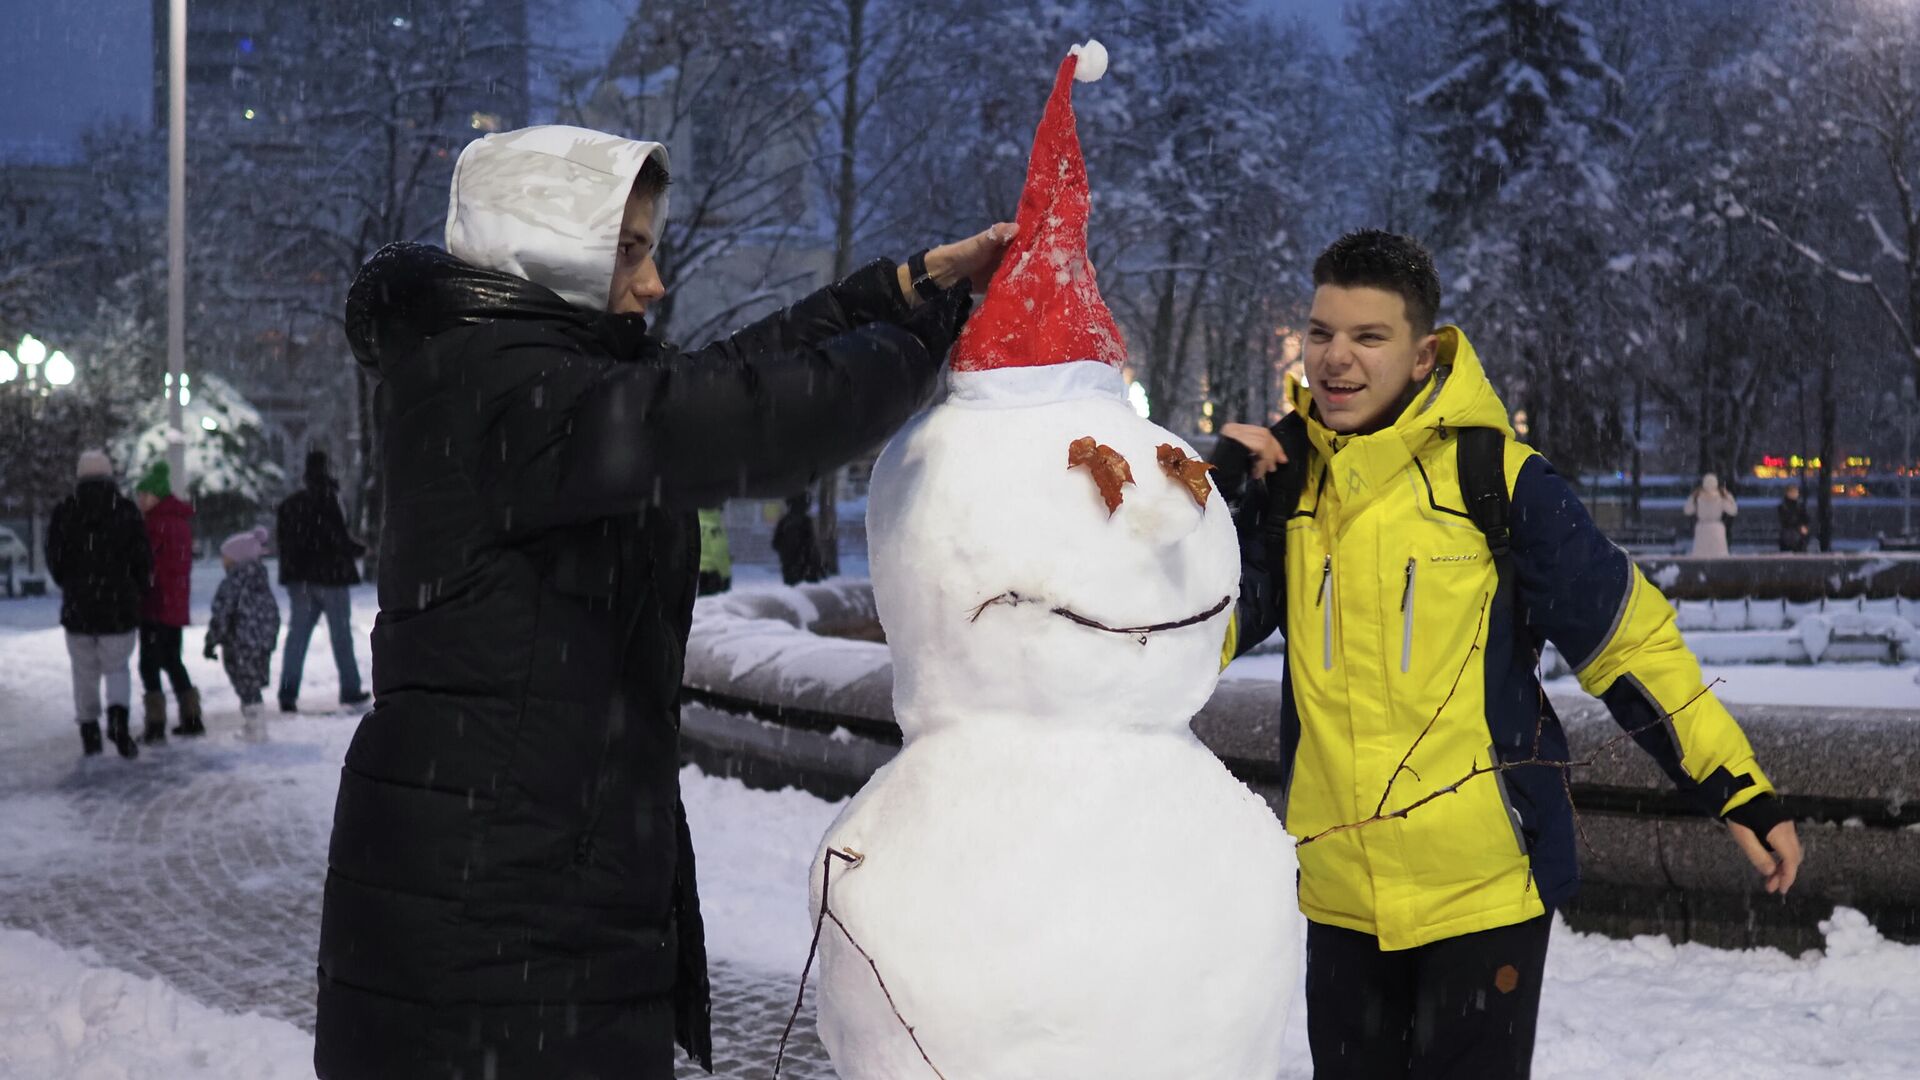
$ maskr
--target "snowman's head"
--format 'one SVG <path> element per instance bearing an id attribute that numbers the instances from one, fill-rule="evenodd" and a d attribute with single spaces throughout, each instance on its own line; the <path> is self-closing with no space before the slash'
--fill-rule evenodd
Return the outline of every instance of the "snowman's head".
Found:
<path id="1" fill-rule="evenodd" d="M 1204 498 L 1170 471 L 1174 456 L 1191 459 L 1191 447 L 1132 410 L 1118 369 L 1103 362 L 954 373 L 950 398 L 901 430 L 874 469 L 868 511 L 869 550 L 876 601 L 893 656 L 896 712 L 906 733 L 978 717 L 1030 718 L 1043 723 L 1181 729 L 1211 694 L 1238 584 L 1238 547 L 1225 501 L 1203 481 Z M 1071 465 L 1074 444 L 1090 438 L 1108 462 L 1117 453 L 1132 474 L 1111 511 L 1090 465 Z"/>

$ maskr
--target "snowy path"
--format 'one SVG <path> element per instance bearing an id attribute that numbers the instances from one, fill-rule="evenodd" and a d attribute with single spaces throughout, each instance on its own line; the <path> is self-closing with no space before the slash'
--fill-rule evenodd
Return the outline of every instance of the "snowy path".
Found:
<path id="1" fill-rule="evenodd" d="M 237 706 L 216 664 L 198 660 L 199 630 L 188 631 L 190 668 L 207 695 L 210 737 L 148 750 L 136 761 L 80 758 L 70 718 L 66 658 L 51 604 L 27 600 L 0 609 L 0 923 L 0 1080 L 80 1078 L 266 1080 L 311 1075 L 312 969 L 320 888 L 338 766 L 356 721 L 351 715 L 315 711 L 285 722 L 275 713 L 272 742 L 260 747 L 237 742 Z M 1535 1076 L 1550 1080 L 1677 1076 L 1733 1068 L 1754 1078 L 1910 1078 L 1920 1057 L 1920 948 L 1888 945 L 1851 912 L 1835 919 L 1826 953 L 1729 952 L 1647 938 L 1622 943 L 1555 929 Z M 806 946 L 804 877 L 815 842 L 838 807 L 796 792 L 756 792 L 688 770 L 682 776 L 696 843 L 714 967 L 719 1076 L 765 1078 Z M 335 696 L 332 662 L 317 634 L 302 701 L 315 709 Z M 802 1080 L 832 1076 L 805 1020 L 799 1058 L 784 1074 Z M 373 613 L 370 589 L 355 594 L 362 658 Z M 1303 1063 L 1285 1076 L 1306 1078 L 1304 1034 L 1297 1007 L 1287 1036 Z M 202 571 L 195 582 L 201 621 L 218 570 Z"/>

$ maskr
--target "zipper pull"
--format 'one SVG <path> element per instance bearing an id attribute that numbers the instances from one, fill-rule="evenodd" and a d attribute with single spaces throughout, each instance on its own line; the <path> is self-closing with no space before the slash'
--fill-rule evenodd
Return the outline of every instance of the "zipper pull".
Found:
<path id="1" fill-rule="evenodd" d="M 1330 584 L 1332 564 L 1332 557 L 1330 553 L 1325 556 L 1323 566 L 1323 575 L 1321 587 L 1316 603 L 1316 607 L 1322 606 L 1327 599 L 1330 588 Z"/>
<path id="2" fill-rule="evenodd" d="M 1415 559 L 1410 557 L 1407 562 L 1405 570 L 1405 583 L 1400 608 L 1403 613 L 1407 611 L 1412 588 L 1415 569 Z"/>

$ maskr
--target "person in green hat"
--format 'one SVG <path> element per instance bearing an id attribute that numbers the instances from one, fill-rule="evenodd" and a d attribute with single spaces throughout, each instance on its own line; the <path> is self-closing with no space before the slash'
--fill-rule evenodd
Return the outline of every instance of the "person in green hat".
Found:
<path id="1" fill-rule="evenodd" d="M 698 570 L 697 595 L 707 595 L 727 591 L 731 584 L 731 563 L 730 546 L 724 523 L 722 508 L 711 508 L 698 510 L 700 534 L 700 556 Z"/>
<path id="2" fill-rule="evenodd" d="M 199 735 L 204 733 L 200 697 L 182 660 L 182 633 L 189 621 L 190 581 L 192 562 L 193 508 L 173 493 L 171 470 L 166 460 L 154 461 L 135 487 L 136 500 L 144 516 L 152 557 L 152 580 L 141 609 L 139 670 L 143 685 L 144 732 L 141 741 L 150 745 L 166 741 L 166 699 L 160 682 L 163 671 L 171 683 L 178 706 L 179 722 L 174 734 Z"/>

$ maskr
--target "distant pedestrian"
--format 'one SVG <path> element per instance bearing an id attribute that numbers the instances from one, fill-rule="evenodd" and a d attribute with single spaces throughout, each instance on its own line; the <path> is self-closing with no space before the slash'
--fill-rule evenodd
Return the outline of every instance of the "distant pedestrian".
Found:
<path id="1" fill-rule="evenodd" d="M 280 614 L 262 559 L 269 534 L 264 525 L 228 538 L 220 549 L 226 576 L 214 595 L 203 655 L 208 659 L 219 657 L 240 702 L 243 719 L 243 738 L 260 741 L 266 737 L 266 720 L 262 707 L 262 691 L 269 680 L 271 655 L 278 638 Z"/>
<path id="2" fill-rule="evenodd" d="M 724 523 L 723 512 L 719 507 L 698 510 L 700 545 L 697 585 L 697 594 L 702 596 L 727 591 L 731 585 L 731 561 L 730 546 Z"/>
<path id="3" fill-rule="evenodd" d="M 789 586 L 820 581 L 825 575 L 818 540 L 810 514 L 810 496 L 804 492 L 787 497 L 785 510 L 775 526 L 772 543 L 780 562 L 783 582 Z"/>
<path id="4" fill-rule="evenodd" d="M 164 671 L 173 688 L 180 720 L 173 733 L 193 737 L 204 733 L 200 698 L 182 660 L 182 631 L 189 622 L 192 557 L 192 507 L 172 493 L 170 467 L 164 459 L 153 462 L 136 487 L 136 499 L 144 516 L 152 557 L 152 581 L 141 610 L 139 669 L 143 685 L 144 744 L 164 743 L 166 736 L 166 699 L 159 678 Z"/>
<path id="5" fill-rule="evenodd" d="M 87 450 L 78 457 L 76 489 L 54 508 L 46 540 L 48 570 L 62 593 L 61 619 L 71 663 L 76 714 L 85 756 L 102 752 L 101 685 L 105 683 L 109 737 L 122 757 L 135 758 L 139 750 L 129 731 L 131 680 L 129 667 L 140 623 L 141 602 L 151 576 L 152 558 L 140 510 L 116 488 L 109 459 L 100 450 Z"/>
<path id="6" fill-rule="evenodd" d="M 1779 526 L 1778 548 L 1783 552 L 1805 553 L 1809 548 L 1810 518 L 1802 498 L 1799 485 L 1795 484 L 1787 488 L 1777 509 Z"/>
<path id="7" fill-rule="evenodd" d="M 1708 473 L 1701 478 L 1699 486 L 1689 495 L 1684 508 L 1686 515 L 1696 520 L 1691 556 L 1724 557 L 1730 554 L 1727 523 L 1739 510 L 1732 494 L 1721 487 L 1716 474 Z"/>
<path id="8" fill-rule="evenodd" d="M 349 534 L 326 452 L 315 450 L 307 454 L 303 487 L 279 504 L 276 517 L 280 563 L 280 582 L 289 594 L 290 609 L 278 696 L 280 712 L 295 713 L 309 641 L 322 614 L 326 617 L 339 686 L 339 704 L 353 707 L 370 699 L 357 668 L 350 617 L 349 587 L 361 581 L 356 561 L 366 548 Z"/>

